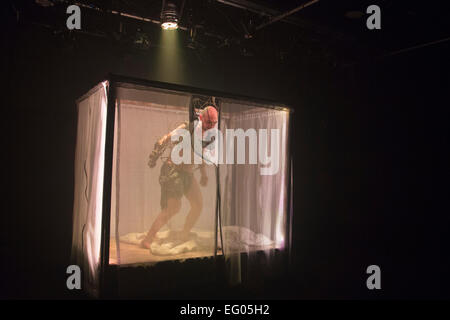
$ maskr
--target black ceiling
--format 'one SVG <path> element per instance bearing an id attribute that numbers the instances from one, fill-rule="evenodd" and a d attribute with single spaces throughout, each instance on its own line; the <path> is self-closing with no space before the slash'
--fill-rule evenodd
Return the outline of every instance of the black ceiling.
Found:
<path id="1" fill-rule="evenodd" d="M 281 14 L 312 1 L 310 0 L 173 0 L 179 8 L 183 7 L 180 24 L 188 42 L 193 40 L 188 37 L 191 29 L 196 29 L 195 45 L 191 44 L 191 48 L 215 50 L 233 50 L 247 56 L 265 55 L 287 60 L 302 56 L 318 60 L 341 64 L 353 63 L 369 57 L 383 56 L 404 49 L 436 41 L 450 37 L 449 19 L 442 5 L 443 1 L 355 0 L 320 0 L 279 21 L 267 25 L 255 31 L 255 27 L 260 26 Z M 145 36 L 151 46 L 159 45 L 153 39 L 155 33 L 160 31 L 158 24 L 118 16 L 111 11 L 115 11 L 150 19 L 159 20 L 163 0 L 81 0 L 77 2 L 83 5 L 83 27 L 80 34 L 103 36 L 120 41 L 140 34 Z M 30 23 L 51 29 L 56 33 L 67 33 L 65 26 L 66 13 L 65 9 L 72 1 L 13 1 L 11 7 L 17 14 L 19 23 Z M 366 26 L 366 8 L 373 3 L 381 8 L 382 30 L 368 30 Z M 360 17 L 347 18 L 349 12 L 359 12 Z M 54 3 L 50 8 L 39 4 L 43 2 Z"/>

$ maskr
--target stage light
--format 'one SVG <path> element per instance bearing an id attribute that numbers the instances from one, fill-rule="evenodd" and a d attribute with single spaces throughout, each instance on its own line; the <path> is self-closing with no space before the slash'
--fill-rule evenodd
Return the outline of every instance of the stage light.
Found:
<path id="1" fill-rule="evenodd" d="M 136 33 L 133 39 L 133 43 L 134 47 L 139 48 L 137 49 L 142 49 L 146 50 L 150 48 L 151 42 L 149 37 L 142 29 L 138 28 Z"/>
<path id="2" fill-rule="evenodd" d="M 166 2 L 163 7 L 161 13 L 161 28 L 164 30 L 174 30 L 178 28 L 178 20 L 179 20 L 176 5 L 170 2 Z"/>

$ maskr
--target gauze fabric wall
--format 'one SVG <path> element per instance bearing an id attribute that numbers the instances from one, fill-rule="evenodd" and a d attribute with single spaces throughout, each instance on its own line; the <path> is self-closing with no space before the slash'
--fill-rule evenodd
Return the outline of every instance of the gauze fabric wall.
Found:
<path id="1" fill-rule="evenodd" d="M 117 95 L 115 134 L 115 148 L 113 164 L 112 210 L 111 219 L 111 237 L 115 237 L 116 225 L 118 221 L 118 237 L 131 233 L 138 233 L 147 232 L 161 209 L 160 203 L 161 191 L 159 180 L 161 166 L 163 161 L 159 159 L 155 168 L 149 168 L 147 162 L 156 142 L 163 136 L 175 129 L 182 123 L 189 120 L 189 106 L 191 95 L 186 94 L 172 93 L 144 88 L 129 88 L 125 86 L 118 88 Z M 203 200 L 203 209 L 200 216 L 193 229 L 203 231 L 214 232 L 216 185 L 214 166 L 205 166 L 208 177 L 208 185 L 200 187 Z M 190 207 L 188 200 L 182 196 L 181 210 L 160 230 L 181 230 L 183 226 Z M 194 170 L 194 178 L 199 182 L 200 176 L 199 170 Z M 210 250 L 213 255 L 214 242 L 211 238 Z M 170 156 L 170 152 L 166 151 L 162 157 Z M 128 263 L 121 258 L 120 264 Z"/>
<path id="2" fill-rule="evenodd" d="M 84 271 L 85 290 L 94 290 L 93 295 L 97 295 L 99 275 L 102 211 L 105 142 L 107 104 L 106 81 L 89 92 L 87 96 L 78 101 L 78 122 L 74 178 L 75 183 L 73 223 L 72 260 Z"/>
<path id="3" fill-rule="evenodd" d="M 289 163 L 287 131 L 289 126 L 289 115 L 287 111 L 260 107 L 229 101 L 223 101 L 222 108 L 221 130 L 224 135 L 224 163 L 230 150 L 230 137 L 226 133 L 230 128 L 235 130 L 242 129 L 245 133 L 255 129 L 256 138 L 253 144 L 253 152 L 257 154 L 257 164 L 249 164 L 249 153 L 252 147 L 248 137 L 245 146 L 246 153 L 245 164 L 237 164 L 236 150 L 237 146 L 237 139 L 234 144 L 235 155 L 233 164 L 226 163 L 220 166 L 222 227 L 223 231 L 224 252 L 228 263 L 230 279 L 232 283 L 240 283 L 242 278 L 241 261 L 241 253 L 246 252 L 249 265 L 255 253 L 250 246 L 241 245 L 252 242 L 254 235 L 262 235 L 273 241 L 273 248 L 284 248 L 286 232 L 287 205 L 289 181 L 287 168 Z M 237 245 L 229 237 L 236 237 L 235 233 L 225 232 L 234 227 L 240 233 L 238 237 L 241 243 Z M 263 144 L 259 139 L 260 129 L 267 130 L 267 141 Z M 265 145 L 267 152 L 262 152 L 273 159 L 266 165 L 261 153 Z M 277 146 L 275 154 L 271 154 L 271 146 L 275 142 Z M 266 253 L 266 263 L 270 265 L 270 256 Z M 268 170 L 269 165 L 273 165 L 273 170 Z M 279 134 L 272 135 L 272 129 Z M 278 161 L 278 165 L 274 165 L 274 161 Z M 264 175 L 262 169 L 267 168 Z"/>

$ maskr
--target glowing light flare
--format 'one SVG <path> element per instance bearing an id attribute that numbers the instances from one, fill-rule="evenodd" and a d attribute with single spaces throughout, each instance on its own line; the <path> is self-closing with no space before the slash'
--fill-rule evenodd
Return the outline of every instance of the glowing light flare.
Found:
<path id="1" fill-rule="evenodd" d="M 161 24 L 161 28 L 164 30 L 174 30 L 178 29 L 178 24 L 175 22 L 165 22 Z"/>

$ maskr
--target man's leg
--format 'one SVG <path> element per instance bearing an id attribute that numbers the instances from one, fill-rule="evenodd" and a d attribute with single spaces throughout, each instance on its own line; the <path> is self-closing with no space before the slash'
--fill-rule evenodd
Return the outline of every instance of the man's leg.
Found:
<path id="1" fill-rule="evenodd" d="M 190 210 L 186 218 L 185 224 L 182 233 L 183 236 L 187 236 L 197 221 L 201 213 L 203 206 L 203 201 L 200 187 L 196 179 L 192 177 L 191 185 L 185 195 L 188 200 L 190 204 Z"/>
<path id="2" fill-rule="evenodd" d="M 173 198 L 167 198 L 167 207 L 160 212 L 149 230 L 145 238 L 141 243 L 142 246 L 148 249 L 150 248 L 151 244 L 154 240 L 157 232 L 180 210 L 181 204 L 181 199 Z"/>

